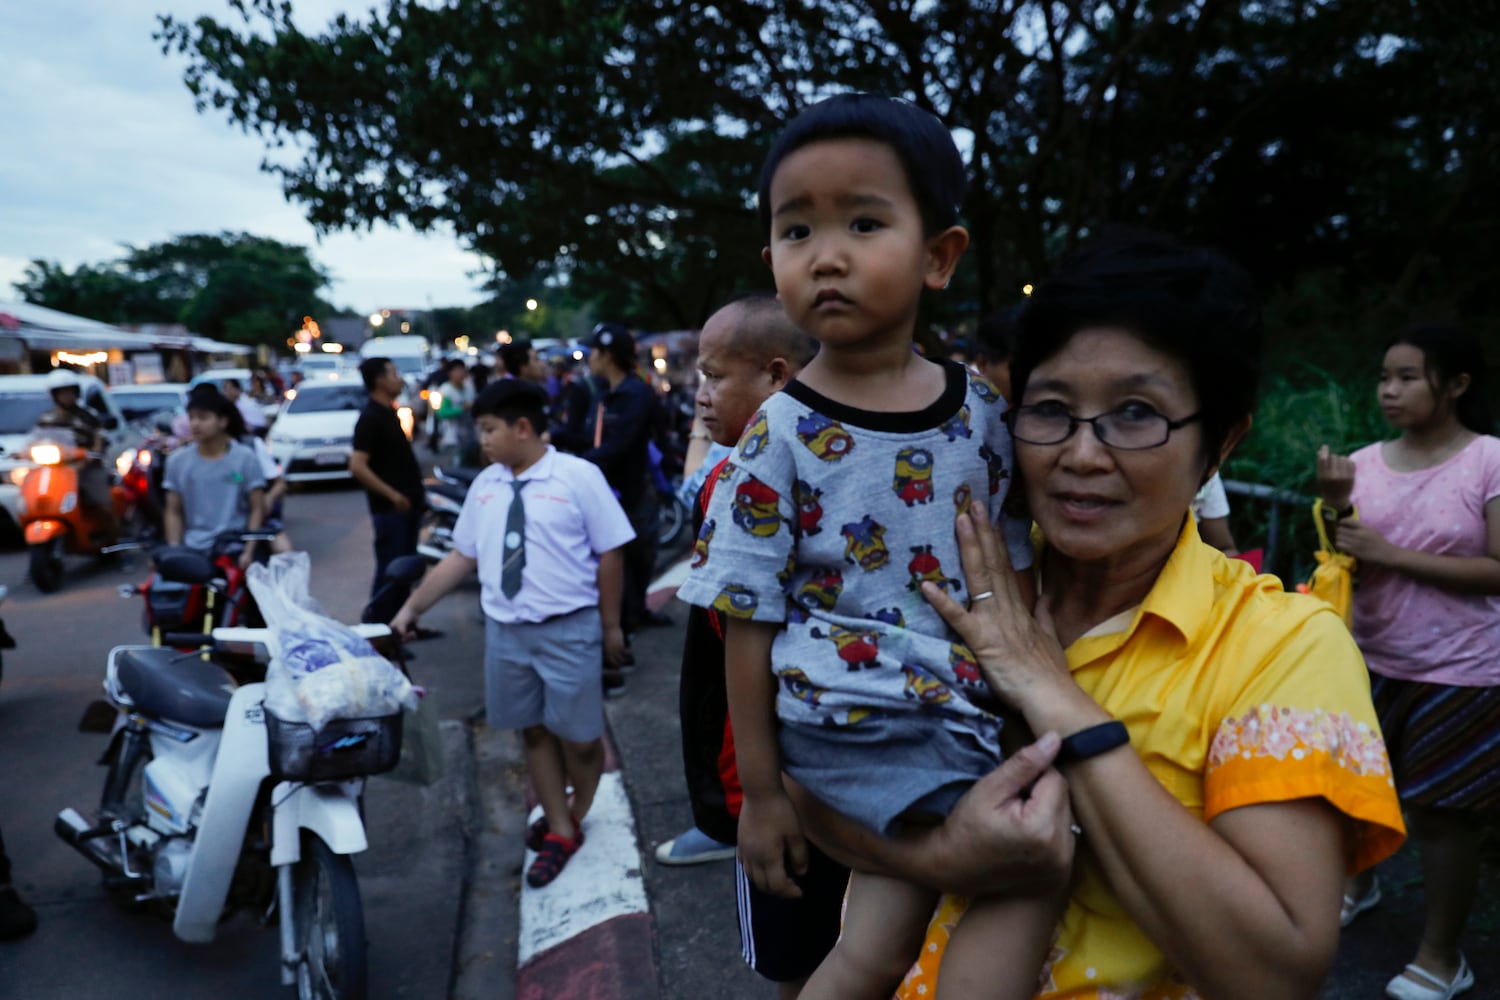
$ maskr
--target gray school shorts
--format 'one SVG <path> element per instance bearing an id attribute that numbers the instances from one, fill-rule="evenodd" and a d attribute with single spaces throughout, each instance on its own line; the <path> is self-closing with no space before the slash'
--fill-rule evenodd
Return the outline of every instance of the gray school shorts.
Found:
<path id="1" fill-rule="evenodd" d="M 591 607 L 533 624 L 506 625 L 487 618 L 485 654 L 485 697 L 487 724 L 493 728 L 517 730 L 540 725 L 563 740 L 582 743 L 602 737 L 604 729 L 601 674 L 602 652 L 602 629 L 598 608 Z"/>
<path id="2" fill-rule="evenodd" d="M 785 772 L 828 806 L 883 835 L 892 836 L 901 831 L 903 818 L 925 823 L 946 816 L 968 788 L 999 765 L 999 754 L 986 749 L 977 738 L 948 728 L 935 718 L 914 713 L 907 716 L 869 717 L 854 725 L 839 727 L 782 723 L 778 734 Z"/>

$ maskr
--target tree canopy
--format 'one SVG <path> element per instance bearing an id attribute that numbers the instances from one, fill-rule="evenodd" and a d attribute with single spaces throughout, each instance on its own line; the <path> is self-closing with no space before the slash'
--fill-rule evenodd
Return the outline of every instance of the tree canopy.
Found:
<path id="1" fill-rule="evenodd" d="M 230 18 L 160 19 L 163 50 L 187 55 L 186 82 L 201 109 L 215 109 L 267 141 L 266 163 L 316 226 L 336 230 L 404 219 L 420 229 L 445 222 L 494 263 L 497 288 L 514 279 L 559 282 L 606 313 L 652 327 L 696 325 L 729 292 L 768 284 L 753 205 L 759 166 L 774 134 L 796 111 L 834 92 L 868 89 L 905 97 L 941 116 L 961 140 L 973 181 L 964 212 L 975 246 L 943 308 L 975 312 L 1011 301 L 1081 239 L 1110 222 L 1144 223 L 1225 248 L 1282 298 L 1282 321 L 1293 326 L 1403 318 L 1414 311 L 1494 311 L 1485 293 L 1496 277 L 1500 152 L 1499 20 L 1413 0 L 1051 0 L 724 0 L 563 0 L 542 4 L 513 0 L 388 0 L 361 19 L 341 15 L 317 34 L 298 30 L 288 0 L 230 0 Z"/>
<path id="2" fill-rule="evenodd" d="M 28 301 L 110 323 L 180 322 L 197 333 L 242 343 L 281 347 L 305 315 L 326 316 L 333 310 L 317 295 L 329 282 L 328 274 L 312 261 L 306 248 L 248 234 L 228 232 L 216 235 L 189 234 L 142 248 L 128 247 L 117 261 L 80 265 L 71 272 L 57 263 L 33 260 L 15 289 Z"/>

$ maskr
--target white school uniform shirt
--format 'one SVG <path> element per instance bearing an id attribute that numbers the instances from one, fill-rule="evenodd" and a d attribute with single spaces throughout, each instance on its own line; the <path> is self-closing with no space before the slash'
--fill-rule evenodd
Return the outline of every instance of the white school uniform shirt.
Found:
<path id="1" fill-rule="evenodd" d="M 515 477 L 508 467 L 494 462 L 476 477 L 467 494 L 453 534 L 454 547 L 459 553 L 477 560 L 481 587 L 481 608 L 487 616 L 502 624 L 534 623 L 598 605 L 597 568 L 600 554 L 624 545 L 635 537 L 630 522 L 597 466 L 581 458 L 557 452 L 550 444 L 545 454 L 519 477 L 527 483 L 521 494 L 525 512 L 525 562 L 520 589 L 512 599 L 501 593 L 502 550 Z"/>

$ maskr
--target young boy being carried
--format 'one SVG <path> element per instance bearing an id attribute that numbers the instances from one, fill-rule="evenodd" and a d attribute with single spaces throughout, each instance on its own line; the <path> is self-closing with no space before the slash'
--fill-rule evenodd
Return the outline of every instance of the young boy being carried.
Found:
<path id="1" fill-rule="evenodd" d="M 525 877 L 534 889 L 551 883 L 584 841 L 583 825 L 603 769 L 601 658 L 620 664 L 627 650 L 619 619 L 623 568 L 621 547 L 634 537 L 630 524 L 595 464 L 558 452 L 543 441 L 547 395 L 541 387 L 521 379 L 492 382 L 475 400 L 473 410 L 487 466 L 470 487 L 454 531 L 454 549 L 425 576 L 390 624 L 398 635 L 415 628 L 418 616 L 478 569 L 481 581 L 481 606 L 486 616 L 485 697 L 488 725 L 522 731 L 527 769 L 545 814 L 528 835 L 528 846 L 538 852 Z"/>
<path id="2" fill-rule="evenodd" d="M 942 821 L 968 787 L 999 764 L 1001 723 L 971 653 L 920 595 L 928 581 L 963 599 L 963 590 L 954 517 L 977 502 L 998 522 L 1008 483 L 1011 448 L 997 392 L 956 363 L 930 363 L 912 351 L 920 293 L 945 288 L 969 239 L 956 220 L 966 185 L 962 159 L 942 123 L 909 103 L 871 95 L 844 95 L 813 106 L 796 118 L 775 142 L 761 174 L 759 212 L 779 298 L 790 319 L 820 343 L 819 354 L 753 418 L 720 476 L 697 545 L 698 564 L 678 596 L 725 614 L 729 705 L 743 799 L 738 828 L 739 857 L 759 890 L 796 897 L 794 874 L 806 871 L 807 845 L 780 776 L 784 772 L 823 802 L 881 834 Z M 889 998 L 915 957 L 938 894 L 888 877 L 856 870 L 850 882 L 843 935 L 802 991 L 805 998 Z M 990 896 L 977 901 L 955 931 L 941 971 L 939 997 L 1031 998 L 1063 901 Z M 1003 525 L 1014 566 L 1030 567 L 1029 524 L 1008 518 Z"/>

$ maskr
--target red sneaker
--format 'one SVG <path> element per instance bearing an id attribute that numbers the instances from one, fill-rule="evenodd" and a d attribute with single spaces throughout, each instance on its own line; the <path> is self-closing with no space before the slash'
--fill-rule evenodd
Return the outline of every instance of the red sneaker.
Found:
<path id="1" fill-rule="evenodd" d="M 544 837 L 542 846 L 526 875 L 526 883 L 533 888 L 541 888 L 552 882 L 582 845 L 582 836 L 569 840 L 548 832 Z"/>

